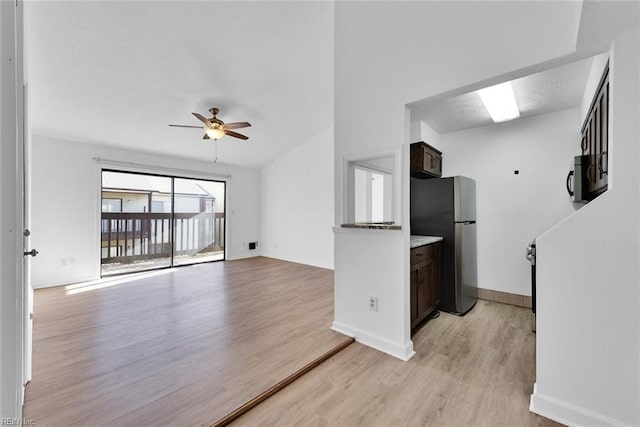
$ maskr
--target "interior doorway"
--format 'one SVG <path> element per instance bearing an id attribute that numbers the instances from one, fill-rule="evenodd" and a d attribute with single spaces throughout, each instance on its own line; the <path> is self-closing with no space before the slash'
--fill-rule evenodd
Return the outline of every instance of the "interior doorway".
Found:
<path id="1" fill-rule="evenodd" d="M 110 170 L 103 170 L 101 192 L 101 276 L 144 271 L 161 268 L 224 260 L 225 234 L 225 182 Z"/>

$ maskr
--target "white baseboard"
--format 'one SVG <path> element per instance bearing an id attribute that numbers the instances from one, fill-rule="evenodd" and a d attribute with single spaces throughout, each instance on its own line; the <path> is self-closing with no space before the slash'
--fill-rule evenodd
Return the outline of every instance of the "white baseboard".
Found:
<path id="1" fill-rule="evenodd" d="M 353 328 L 339 322 L 334 321 L 332 324 L 331 329 L 342 334 L 355 338 L 357 342 L 388 354 L 401 360 L 407 361 L 416 354 L 413 350 L 413 342 L 410 341 L 404 345 L 399 345 L 386 339 L 363 331 L 356 328 Z"/>
<path id="2" fill-rule="evenodd" d="M 89 275 L 87 276 L 83 276 L 73 277 L 72 279 L 51 281 L 52 282 L 42 282 L 35 284 L 32 281 L 32 286 L 34 290 L 37 289 L 48 288 L 52 287 L 63 286 L 97 280 L 101 277 L 98 275 Z"/>
<path id="3" fill-rule="evenodd" d="M 624 427 L 628 425 L 623 422 L 578 406 L 569 403 L 537 392 L 537 384 L 534 384 L 534 389 L 530 401 L 530 411 L 542 416 L 563 424 L 570 426 L 617 426 Z"/>
<path id="4" fill-rule="evenodd" d="M 253 253 L 249 254 L 229 255 L 224 260 L 231 261 L 243 259 L 253 258 L 263 256 L 259 253 Z"/>
<path id="5" fill-rule="evenodd" d="M 325 269 L 334 270 L 333 263 L 329 264 L 328 263 L 316 262 L 315 260 L 311 260 L 298 258 L 292 258 L 279 256 L 272 253 L 263 253 L 262 256 L 269 258 L 291 262 Z"/>

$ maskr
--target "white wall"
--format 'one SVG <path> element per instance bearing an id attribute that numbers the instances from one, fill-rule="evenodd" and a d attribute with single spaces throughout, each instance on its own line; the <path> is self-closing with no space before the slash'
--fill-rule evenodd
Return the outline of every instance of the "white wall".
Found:
<path id="1" fill-rule="evenodd" d="M 591 104 L 604 70 L 609 59 L 609 53 L 605 53 L 594 56 L 590 71 L 586 82 L 580 109 L 581 117 L 585 118 L 591 106 Z"/>
<path id="2" fill-rule="evenodd" d="M 335 224 L 342 224 L 346 210 L 344 164 L 345 158 L 382 152 L 399 153 L 401 167 L 397 172 L 398 187 L 394 189 L 398 202 L 396 219 L 403 228 L 401 234 L 404 243 L 399 245 L 395 233 L 383 230 L 375 240 L 363 232 L 344 233 L 335 243 L 337 255 L 351 256 L 349 249 L 362 249 L 365 254 L 372 253 L 371 262 L 335 264 L 335 322 L 344 330 L 352 330 L 358 341 L 363 334 L 388 344 L 385 351 L 403 359 L 412 355 L 409 319 L 409 166 L 408 145 L 411 141 L 411 123 L 405 104 L 470 85 L 572 53 L 575 47 L 581 5 L 577 2 L 336 2 L 335 33 Z M 373 291 L 385 309 L 373 314 L 381 319 L 372 323 L 367 302 Z M 402 251 L 403 262 L 377 262 L 385 259 L 396 260 L 398 251 Z M 414 124 L 414 137 L 418 127 Z"/>
<path id="3" fill-rule="evenodd" d="M 262 169 L 262 227 L 261 252 L 265 256 L 332 269 L 334 265 L 332 228 L 334 208 L 333 191 L 333 127 L 329 127 Z"/>
<path id="4" fill-rule="evenodd" d="M 640 199 L 638 191 L 639 174 L 638 169 L 640 130 L 638 126 L 640 77 L 640 38 L 637 30 L 615 38 L 610 66 L 610 178 L 608 191 L 537 239 L 538 304 L 537 313 L 537 381 L 531 404 L 532 411 L 570 425 L 640 425 L 640 277 L 638 269 L 640 258 L 639 237 Z"/>
<path id="5" fill-rule="evenodd" d="M 439 134 L 424 122 L 420 122 L 421 131 L 420 134 L 420 140 L 424 141 L 432 145 L 437 146 L 439 139 L 440 134 Z M 412 142 L 416 142 L 413 140 L 412 138 Z"/>
<path id="6" fill-rule="evenodd" d="M 567 173 L 572 168 L 573 157 L 579 153 L 581 117 L 578 108 L 440 135 L 436 147 L 443 152 L 443 176 L 463 175 L 475 179 L 477 187 L 477 221 L 478 287 L 531 296 L 531 279 L 530 264 L 524 256 L 526 246 L 533 239 L 575 211 L 576 206 L 571 202 L 565 187 Z"/>
<path id="7" fill-rule="evenodd" d="M 363 169 L 358 168 L 354 168 L 354 222 L 371 222 L 371 173 Z"/>
<path id="8" fill-rule="evenodd" d="M 93 144 L 75 142 L 34 135 L 32 158 L 32 219 L 33 245 L 41 252 L 32 264 L 32 278 L 34 287 L 43 287 L 96 279 L 100 273 L 100 244 L 99 239 L 100 199 L 100 168 L 121 169 L 110 165 L 101 165 L 92 160 L 93 157 L 143 164 L 152 167 L 136 169 L 142 172 L 152 172 L 171 175 L 162 168 L 184 169 L 194 172 L 187 177 L 227 180 L 227 235 L 226 252 L 227 260 L 259 255 L 259 250 L 249 250 L 247 243 L 260 239 L 260 172 L 239 167 L 166 157 Z M 231 178 L 216 178 L 206 173 L 231 174 Z M 62 266 L 62 258 L 75 258 L 75 263 Z"/>
<path id="9" fill-rule="evenodd" d="M 378 230 L 343 228 L 336 228 L 335 237 L 336 248 L 335 259 L 335 271 L 340 273 L 340 281 L 356 284 L 365 280 L 369 285 L 363 299 L 362 289 L 356 286 L 336 286 L 334 298 L 335 302 L 335 311 L 341 315 L 333 321 L 332 329 L 357 338 L 359 342 L 388 353 L 405 361 L 413 356 L 413 347 L 409 339 L 403 342 L 398 342 L 396 336 L 398 330 L 403 330 L 405 322 L 403 316 L 395 316 L 393 311 L 404 304 L 404 294 L 400 291 L 403 285 L 403 276 L 396 273 L 402 270 L 405 262 L 403 247 L 405 242 L 401 231 L 391 230 Z M 378 298 L 378 311 L 364 310 L 353 310 L 354 306 L 367 305 L 369 296 Z M 384 268 L 372 268 L 375 266 L 384 266 Z"/>

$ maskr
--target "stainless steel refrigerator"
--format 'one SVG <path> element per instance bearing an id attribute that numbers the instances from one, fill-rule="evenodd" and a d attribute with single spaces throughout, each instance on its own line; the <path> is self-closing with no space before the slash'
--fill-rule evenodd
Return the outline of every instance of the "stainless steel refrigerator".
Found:
<path id="1" fill-rule="evenodd" d="M 477 300 L 477 258 L 476 229 L 476 185 L 473 179 L 459 176 L 445 178 L 421 179 L 411 178 L 411 187 L 410 217 L 411 235 L 443 236 L 442 257 L 442 284 L 440 309 L 454 314 L 463 315 L 473 307 Z"/>

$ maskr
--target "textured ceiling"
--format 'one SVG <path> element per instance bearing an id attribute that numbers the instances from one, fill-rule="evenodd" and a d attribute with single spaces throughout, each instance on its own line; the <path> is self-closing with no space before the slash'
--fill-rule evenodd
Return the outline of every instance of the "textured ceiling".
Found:
<path id="1" fill-rule="evenodd" d="M 26 64 L 30 98 L 30 121 L 34 134 L 123 147 L 136 150 L 197 159 L 213 159 L 213 144 L 202 140 L 203 132 L 197 129 L 169 128 L 168 123 L 199 125 L 190 112 L 199 112 L 209 117 L 208 109 L 213 106 L 220 107 L 219 118 L 227 122 L 248 120 L 254 126 L 240 131 L 250 137 L 248 143 L 226 136 L 218 142 L 219 162 L 259 168 L 333 124 L 333 2 L 317 2 L 90 1 L 25 1 Z"/>
<path id="2" fill-rule="evenodd" d="M 512 85 L 522 118 L 578 106 L 581 102 L 586 82 L 593 59 L 592 57 L 512 80 Z M 444 99 L 427 100 L 412 105 L 412 116 L 422 121 L 439 133 L 447 133 L 480 126 L 488 125 L 493 123 L 490 116 L 476 91 Z"/>
<path id="3" fill-rule="evenodd" d="M 34 133 L 84 142 L 98 143 L 173 156 L 213 160 L 213 143 L 202 141 L 202 133 L 196 129 L 168 128 L 168 123 L 198 125 L 191 112 L 206 113 L 210 107 L 217 106 L 224 121 L 250 121 L 254 126 L 241 131 L 251 138 L 245 143 L 225 136 L 218 144 L 219 162 L 259 168 L 333 124 L 334 4 L 330 1 L 181 1 L 165 0 L 143 1 L 33 1 L 25 2 L 26 69 L 29 86 L 30 123 Z M 524 117 L 578 105 L 588 66 L 588 60 L 514 80 L 517 98 Z M 576 49 L 591 54 L 605 50 L 612 33 L 637 24 L 639 2 L 600 2 L 584 1 Z M 443 100 L 421 101 L 412 105 L 412 111 L 438 132 L 447 132 L 492 123 L 475 92 Z"/>
<path id="4" fill-rule="evenodd" d="M 577 44 L 577 50 L 589 51 L 594 49 L 599 50 L 608 49 L 610 41 L 616 33 L 620 33 L 638 25 L 640 18 L 640 2 L 637 0 L 609 0 L 605 1 L 599 0 L 583 0 Z"/>

